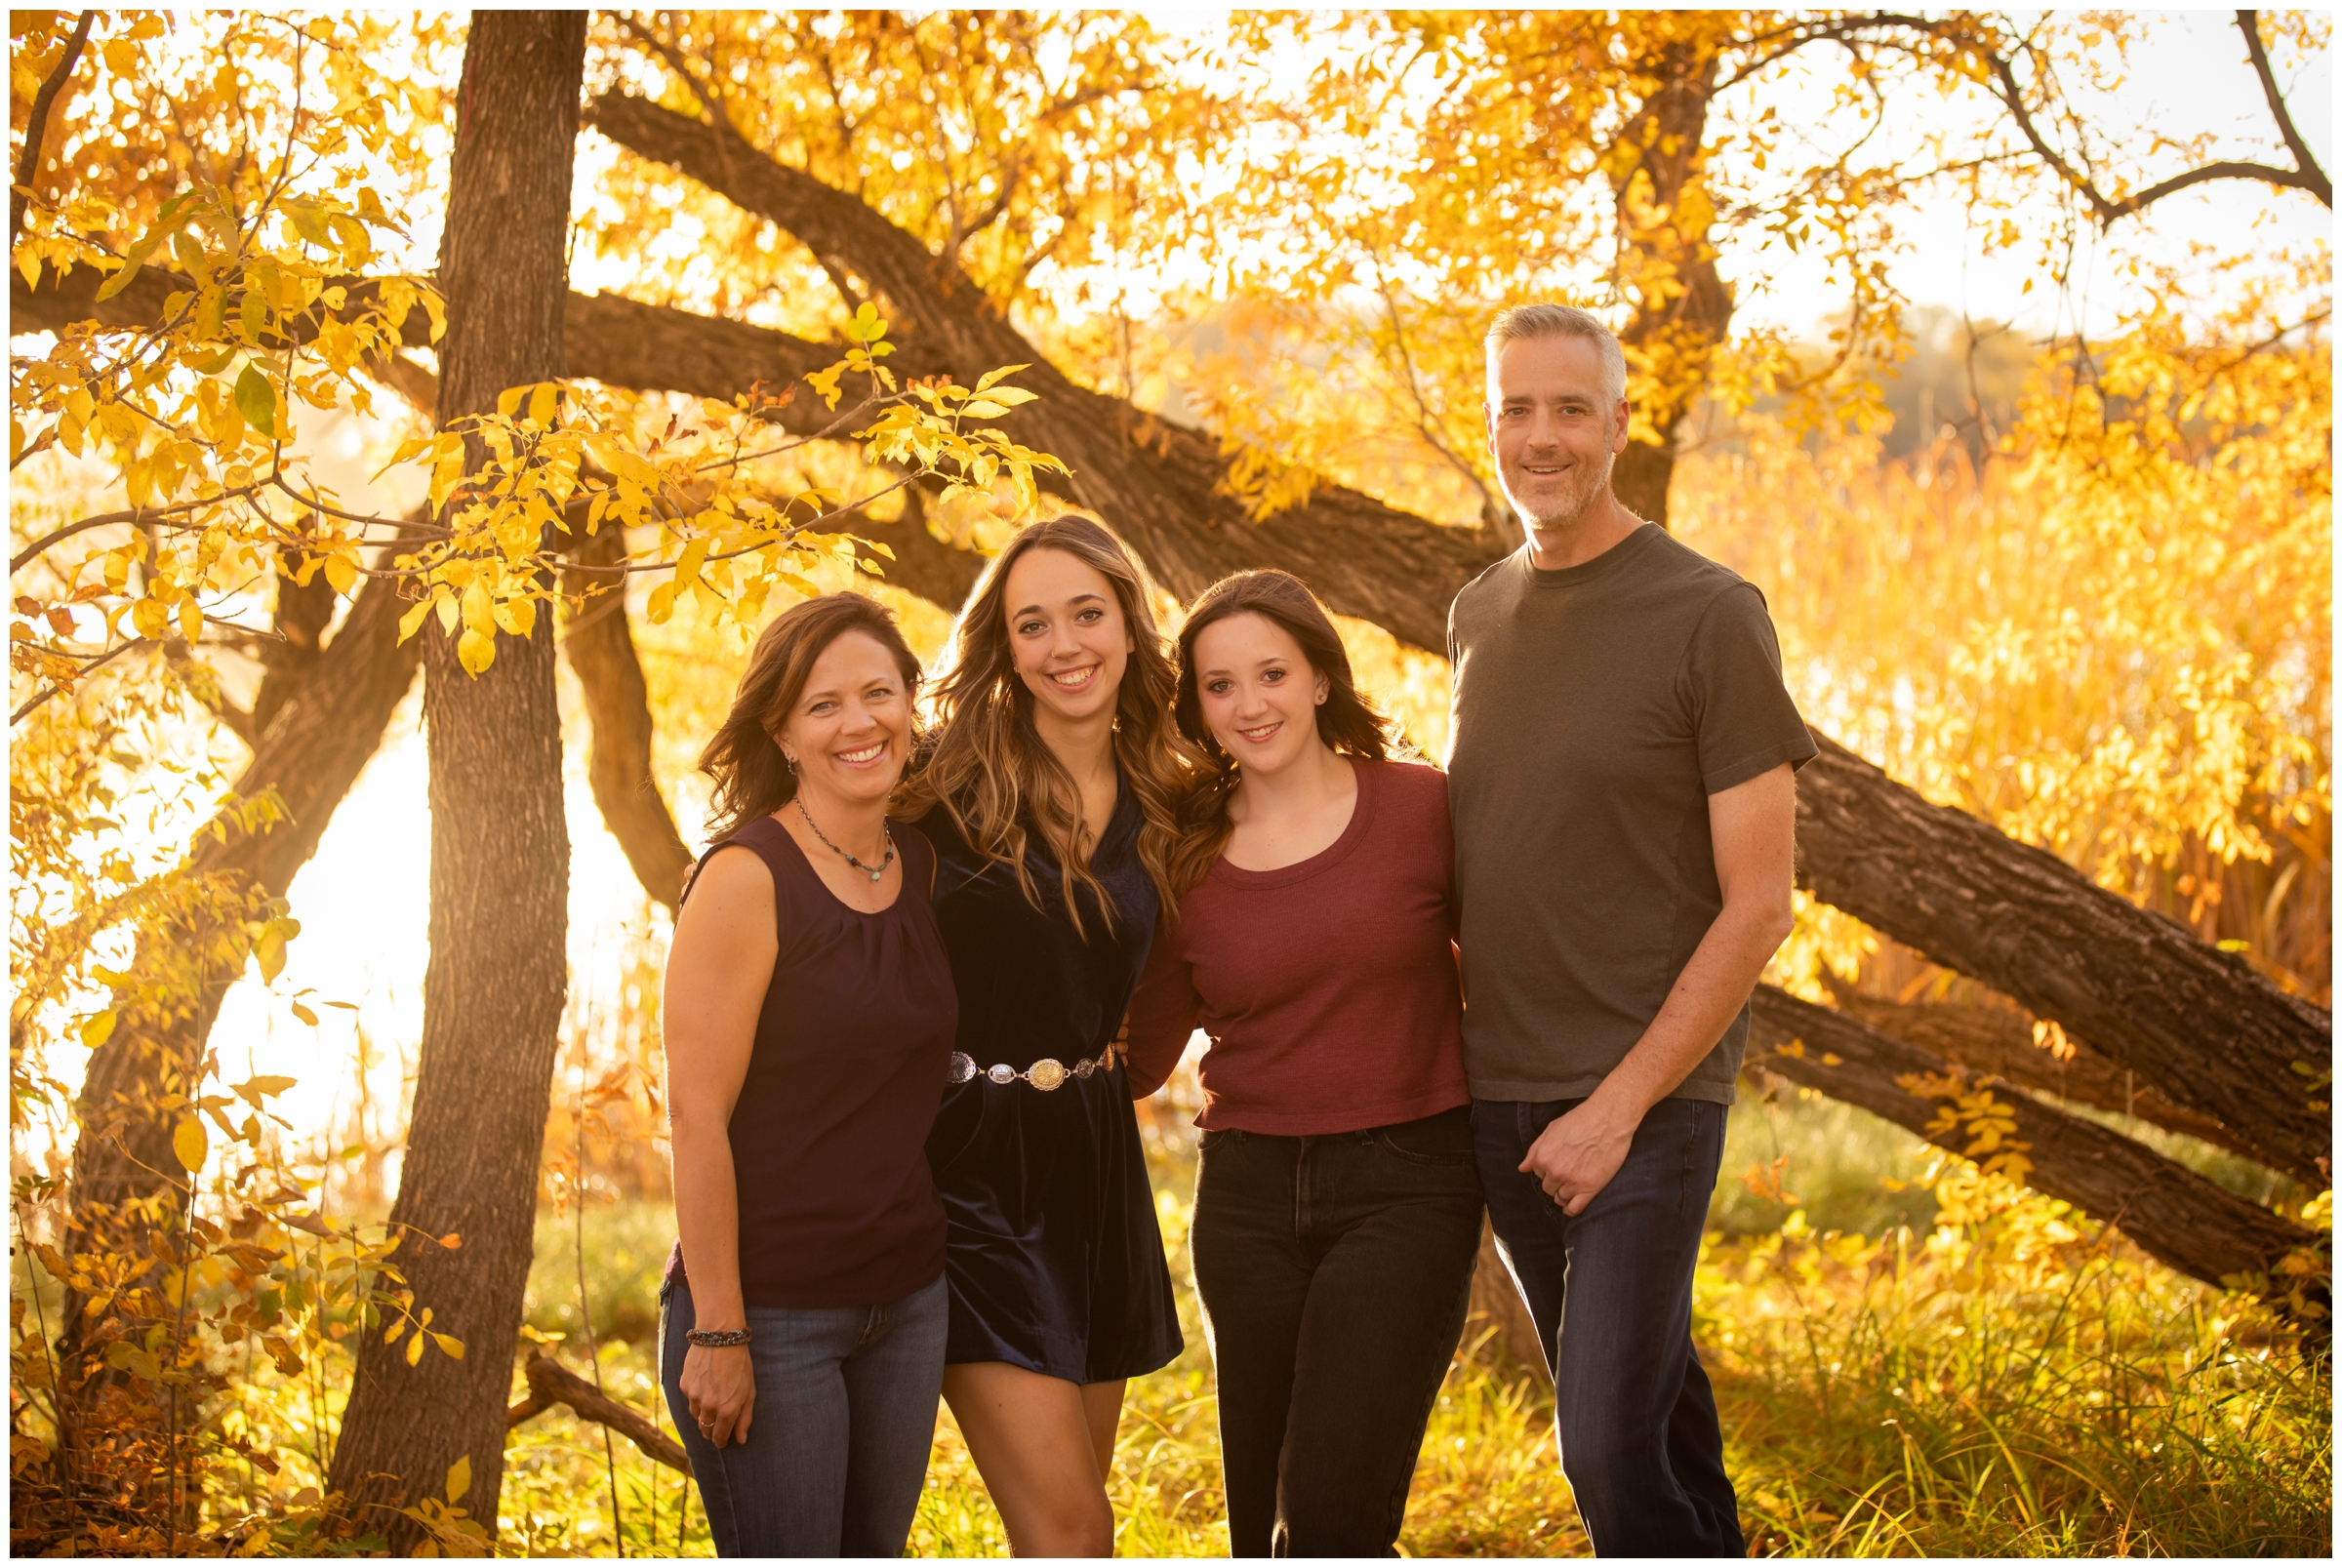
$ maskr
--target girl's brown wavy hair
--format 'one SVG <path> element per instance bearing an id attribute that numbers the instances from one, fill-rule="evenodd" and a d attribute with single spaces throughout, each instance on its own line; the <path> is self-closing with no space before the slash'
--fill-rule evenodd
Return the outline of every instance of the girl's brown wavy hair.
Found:
<path id="1" fill-rule="evenodd" d="M 1332 620 L 1303 582 L 1287 572 L 1269 569 L 1234 573 L 1207 588 L 1190 608 L 1177 639 L 1178 663 L 1174 703 L 1175 722 L 1199 761 L 1181 802 L 1179 838 L 1171 858 L 1172 886 L 1181 896 L 1201 882 L 1223 852 L 1232 829 L 1226 804 L 1240 779 L 1240 767 L 1213 736 L 1201 713 L 1194 652 L 1196 638 L 1212 623 L 1245 612 L 1260 615 L 1286 630 L 1298 644 L 1313 674 L 1325 676 L 1330 690 L 1316 709 L 1317 734 L 1335 752 L 1381 762 L 1396 750 L 1412 754 L 1388 718 L 1357 691 L 1351 663 Z"/>
<path id="2" fill-rule="evenodd" d="M 916 698 L 921 670 L 889 610 L 867 596 L 843 590 L 805 600 L 783 611 L 759 634 L 728 713 L 702 752 L 698 767 L 714 782 L 707 835 L 712 843 L 788 803 L 797 793 L 797 781 L 772 735 L 786 724 L 819 658 L 840 635 L 860 631 L 881 644 L 903 675 L 907 698 Z"/>
<path id="3" fill-rule="evenodd" d="M 935 725 L 916 771 L 897 794 L 902 814 L 913 820 L 940 806 L 973 848 L 1014 867 L 1024 893 L 1037 909 L 1043 906 L 1027 863 L 1028 832 L 1036 827 L 1060 864 L 1066 905 L 1078 934 L 1083 931 L 1076 887 L 1088 889 L 1111 927 L 1117 911 L 1090 866 L 1091 837 L 1080 818 L 1076 782 L 1037 735 L 1032 716 L 1034 699 L 1015 669 L 1004 603 L 1007 578 L 1018 560 L 1033 549 L 1058 549 L 1093 567 L 1110 583 L 1134 646 L 1117 691 L 1113 750 L 1144 817 L 1137 851 L 1167 910 L 1173 905 L 1169 864 L 1177 836 L 1178 802 L 1193 763 L 1169 715 L 1175 678 L 1145 578 L 1123 543 L 1099 521 L 1070 512 L 1029 525 L 1015 536 L 987 569 L 955 624 L 950 665 L 931 686 Z"/>

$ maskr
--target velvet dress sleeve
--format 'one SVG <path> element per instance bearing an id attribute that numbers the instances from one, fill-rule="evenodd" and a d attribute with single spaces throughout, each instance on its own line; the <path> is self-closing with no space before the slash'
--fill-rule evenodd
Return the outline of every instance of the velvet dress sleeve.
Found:
<path id="1" fill-rule="evenodd" d="M 1174 1071 L 1196 1025 L 1201 1003 L 1193 984 L 1192 965 L 1184 954 L 1176 922 L 1169 919 L 1157 933 L 1127 1014 L 1125 1066 L 1131 1099 L 1144 1100 L 1156 1091 Z"/>

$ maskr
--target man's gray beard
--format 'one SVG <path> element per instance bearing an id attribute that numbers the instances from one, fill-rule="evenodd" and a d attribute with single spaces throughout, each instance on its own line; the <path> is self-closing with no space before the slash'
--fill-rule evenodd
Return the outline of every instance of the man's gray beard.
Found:
<path id="1" fill-rule="evenodd" d="M 1565 503 L 1564 509 L 1543 516 L 1535 516 L 1507 489 L 1507 499 L 1527 529 L 1534 531 L 1565 530 L 1583 520 L 1598 499 L 1608 491 L 1616 455 L 1605 449 L 1601 467 L 1584 491 Z"/>

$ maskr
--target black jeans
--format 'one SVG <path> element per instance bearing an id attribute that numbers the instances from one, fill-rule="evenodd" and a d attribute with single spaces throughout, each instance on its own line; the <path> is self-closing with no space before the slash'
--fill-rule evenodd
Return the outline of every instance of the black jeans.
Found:
<path id="1" fill-rule="evenodd" d="M 1232 1556 L 1393 1555 L 1425 1426 L 1463 1328 L 1482 1209 L 1469 1111 L 1460 1106 L 1433 1117 L 1358 1132 L 1304 1137 L 1215 1130 L 1204 1135 L 1191 1239 L 1195 1274 L 1215 1366 Z"/>
<path id="2" fill-rule="evenodd" d="M 1498 1244 L 1534 1318 L 1555 1386 L 1556 1432 L 1562 1465 L 1593 1547 L 1602 1556 L 1745 1555 L 1733 1487 L 1725 1474 L 1716 1402 L 1690 1338 L 1692 1283 L 1707 1209 L 1720 1163 L 1727 1107 L 1711 1102 L 1670 1099 L 1653 1107 L 1638 1127 L 1621 1170 L 1579 1216 L 1569 1217 L 1518 1166 L 1544 1128 L 1582 1102 L 1475 1102 L 1473 1108 L 1480 1170 Z"/>

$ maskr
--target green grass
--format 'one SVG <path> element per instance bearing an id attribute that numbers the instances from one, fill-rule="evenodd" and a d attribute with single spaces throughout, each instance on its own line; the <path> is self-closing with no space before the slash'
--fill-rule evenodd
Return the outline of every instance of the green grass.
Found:
<path id="1" fill-rule="evenodd" d="M 1791 1091 L 1735 1106 L 1697 1293 L 1697 1330 L 1717 1392 L 1745 1527 L 1759 1553 L 1835 1555 L 2323 1554 L 2331 1529 L 2330 1393 L 2257 1309 L 2172 1274 L 2049 1199 L 1955 1179 L 1939 1216 L 1939 1157 L 1908 1135 L 1852 1107 Z M 1581 1555 L 1588 1548 L 1555 1461 L 1545 1380 L 1468 1345 L 1454 1363 L 1426 1435 L 1400 1548 L 1415 1556 Z M 1186 1263 L 1193 1139 L 1168 1116 L 1148 1142 L 1189 1347 L 1170 1368 L 1131 1384 L 1110 1490 L 1122 1556 L 1218 1555 L 1227 1552 L 1212 1380 Z M 508 1541 L 533 1551 L 611 1552 L 609 1482 L 599 1430 L 556 1409 L 515 1429 L 503 1508 Z M 657 1277 L 670 1233 L 667 1210 L 641 1203 L 586 1212 L 586 1266 L 606 1387 L 645 1411 L 660 1408 L 651 1360 Z M 914 1555 L 1005 1556 L 1007 1540 L 947 1411 L 909 1547 Z M 615 1448 L 627 1550 L 674 1552 L 684 1488 L 620 1439 Z M 572 1221 L 542 1225 L 527 1317 L 578 1365 L 578 1297 Z M 710 1550 L 695 1498 L 681 1535 L 685 1555 Z"/>
<path id="2" fill-rule="evenodd" d="M 2178 1277 L 2054 1201 L 1984 1181 L 1858 1109 L 1791 1093 L 1736 1106 L 1695 1297 L 1695 1329 L 1718 1394 L 1728 1459 L 1754 1548 L 1772 1555 L 2326 1554 L 2331 1529 L 2331 1397 L 2327 1383 L 2259 1307 Z M 1568 1555 L 1588 1549 L 1555 1461 L 1545 1380 L 1469 1343 L 1455 1360 L 1428 1429 L 1400 1546 L 1409 1555 Z M 1121 1555 L 1218 1555 L 1227 1551 L 1212 1380 L 1186 1262 L 1193 1140 L 1174 1123 L 1150 1132 L 1151 1159 L 1189 1347 L 1170 1368 L 1131 1384 L 1110 1490 Z M 704 1514 L 684 1478 L 557 1406 L 511 1430 L 501 1518 L 506 1549 L 535 1555 L 711 1555 Z M 638 1202 L 588 1208 L 582 1217 L 586 1281 L 604 1389 L 670 1428 L 655 1378 L 656 1286 L 672 1231 L 666 1205 Z M 286 1462 L 276 1477 L 222 1470 L 215 1501 L 225 1510 L 298 1508 L 346 1388 L 347 1356 L 337 1345 L 310 1377 L 286 1381 L 262 1357 L 236 1376 L 234 1428 Z M 909 1547 L 918 1555 L 1005 1555 L 1002 1529 L 947 1411 Z M 525 1319 L 573 1369 L 585 1370 L 575 1214 L 541 1221 Z"/>

